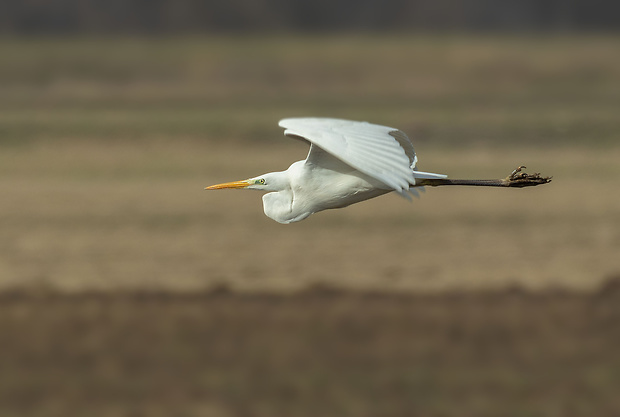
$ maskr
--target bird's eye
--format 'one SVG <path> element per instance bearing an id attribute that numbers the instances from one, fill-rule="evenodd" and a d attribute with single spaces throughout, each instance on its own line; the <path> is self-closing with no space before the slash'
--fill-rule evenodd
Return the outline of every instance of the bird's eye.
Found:
<path id="1" fill-rule="evenodd" d="M 260 179 L 255 182 L 258 184 L 264 185 L 265 183 L 265 179 L 263 178 Z"/>

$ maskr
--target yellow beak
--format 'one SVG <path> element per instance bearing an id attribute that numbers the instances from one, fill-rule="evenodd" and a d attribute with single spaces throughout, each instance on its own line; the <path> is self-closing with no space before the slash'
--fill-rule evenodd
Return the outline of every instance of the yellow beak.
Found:
<path id="1" fill-rule="evenodd" d="M 205 190 L 226 189 L 233 189 L 244 188 L 252 184 L 247 180 L 243 180 L 241 181 L 228 182 L 226 183 L 218 184 L 206 187 Z"/>

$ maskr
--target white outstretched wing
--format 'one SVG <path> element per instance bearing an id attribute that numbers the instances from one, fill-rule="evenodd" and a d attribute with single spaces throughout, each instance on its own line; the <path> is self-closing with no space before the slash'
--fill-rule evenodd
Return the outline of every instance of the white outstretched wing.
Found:
<path id="1" fill-rule="evenodd" d="M 415 183 L 415 178 L 444 178 L 444 175 L 414 171 L 417 160 L 412 144 L 404 133 L 394 128 L 362 122 L 328 118 L 291 118 L 280 120 L 279 125 L 285 129 L 285 135 L 304 138 L 314 146 L 318 147 L 359 171 L 381 182 L 387 186 L 404 195 Z"/>

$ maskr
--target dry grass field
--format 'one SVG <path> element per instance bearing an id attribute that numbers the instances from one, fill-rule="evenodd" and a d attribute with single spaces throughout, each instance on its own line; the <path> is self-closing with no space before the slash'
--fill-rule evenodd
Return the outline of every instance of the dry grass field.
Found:
<path id="1" fill-rule="evenodd" d="M 240 179 L 287 167 L 289 162 L 305 156 L 304 144 L 279 144 L 234 146 L 178 143 L 162 144 L 45 144 L 8 150 L 3 167 L 14 163 L 14 170 L 0 180 L 4 240 L 2 240 L 2 288 L 51 288 L 69 292 L 90 290 L 153 289 L 192 291 L 224 284 L 239 290 L 292 291 L 318 283 L 338 287 L 394 291 L 496 288 L 518 285 L 534 289 L 553 287 L 594 290 L 603 280 L 619 272 L 620 228 L 620 195 L 614 192 L 620 169 L 620 152 L 614 148 L 596 152 L 572 149 L 523 149 L 471 150 L 431 149 L 419 151 L 423 169 L 467 177 L 501 177 L 521 163 L 555 176 L 551 185 L 529 189 L 430 189 L 413 203 L 391 195 L 336 211 L 319 213 L 298 224 L 282 226 L 263 216 L 260 193 L 248 191 L 203 191 L 204 186 L 227 180 Z M 276 125 L 273 136 L 281 134 Z"/>
<path id="2" fill-rule="evenodd" d="M 0 414 L 9 416 L 98 415 L 277 416 L 617 415 L 620 406 L 612 394 L 620 388 L 617 322 L 619 311 L 614 279 L 620 276 L 620 73 L 618 37 L 339 37 L 244 38 L 0 40 L 0 223 L 0 333 L 5 340 L 0 375 Z M 276 121 L 291 116 L 329 116 L 364 120 L 399 127 L 412 137 L 423 169 L 456 177 L 502 178 L 519 164 L 555 178 L 550 185 L 521 190 L 448 188 L 430 189 L 412 204 L 392 194 L 340 210 L 319 213 L 298 224 L 282 226 L 263 216 L 259 192 L 202 190 L 205 186 L 287 168 L 292 161 L 305 158 L 306 145 L 284 138 Z"/>
<path id="3" fill-rule="evenodd" d="M 450 288 L 495 288 L 515 285 L 591 289 L 619 271 L 620 232 L 619 159 L 620 61 L 615 38 L 502 39 L 472 38 L 346 38 L 248 39 L 5 41 L 0 49 L 8 58 L 0 68 L 1 97 L 0 214 L 3 224 L 0 286 L 4 289 L 42 287 L 67 291 L 133 289 L 197 290 L 224 284 L 242 290 L 290 291 L 317 283 L 340 287 L 391 290 L 440 290 Z M 432 189 L 412 205 L 393 195 L 338 211 L 321 213 L 298 225 L 279 226 L 262 215 L 260 194 L 249 192 L 204 192 L 203 186 L 287 168 L 292 161 L 305 158 L 305 145 L 284 138 L 276 123 L 281 117 L 307 115 L 346 117 L 397 126 L 412 136 L 420 157 L 420 168 L 459 177 L 500 177 L 521 163 L 556 179 L 548 186 L 524 190 Z"/>

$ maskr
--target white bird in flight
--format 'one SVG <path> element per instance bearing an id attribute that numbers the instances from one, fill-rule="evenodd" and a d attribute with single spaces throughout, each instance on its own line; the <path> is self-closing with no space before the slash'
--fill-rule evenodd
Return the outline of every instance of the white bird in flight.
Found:
<path id="1" fill-rule="evenodd" d="M 416 188 L 425 186 L 458 185 L 509 187 L 526 187 L 550 182 L 551 178 L 522 172 L 523 166 L 516 169 L 505 179 L 493 180 L 468 180 L 448 179 L 446 175 L 416 170 L 417 157 L 411 142 L 403 132 L 394 128 L 363 122 L 329 118 L 288 118 L 280 121 L 279 126 L 285 128 L 284 134 L 289 137 L 300 139 L 310 144 L 310 150 L 305 160 L 295 162 L 285 171 L 268 173 L 248 179 L 209 186 L 206 190 L 223 189 L 253 189 L 267 192 L 263 197 L 264 212 L 269 218 L 284 224 L 300 221 L 317 212 L 328 209 L 341 208 L 391 192 L 395 192 L 411 200 L 410 194 L 418 195 Z"/>

